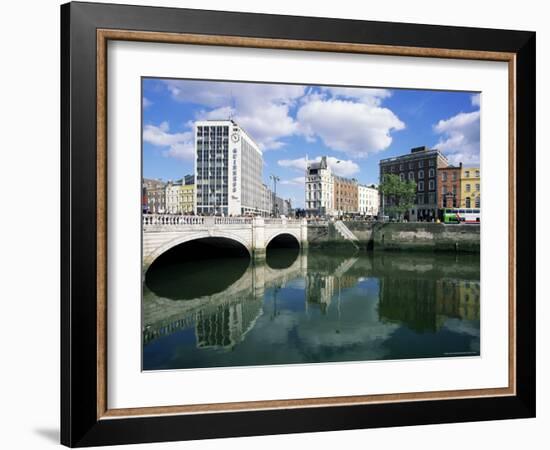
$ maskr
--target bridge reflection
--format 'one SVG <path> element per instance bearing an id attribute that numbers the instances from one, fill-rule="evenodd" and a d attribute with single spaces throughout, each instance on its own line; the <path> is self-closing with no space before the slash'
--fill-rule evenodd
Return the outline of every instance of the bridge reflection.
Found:
<path id="1" fill-rule="evenodd" d="M 432 257 L 417 255 L 413 258 L 397 255 L 325 255 L 315 252 L 297 251 L 293 253 L 275 253 L 264 263 L 252 262 L 243 267 L 226 267 L 221 269 L 217 262 L 202 267 L 199 272 L 179 272 L 174 279 L 174 286 L 164 289 L 160 282 L 145 283 L 143 296 L 143 345 L 182 330 L 193 329 L 197 348 L 231 349 L 246 338 L 269 302 L 272 315 L 277 316 L 277 291 L 292 286 L 300 286 L 302 307 L 306 312 L 316 310 L 325 316 L 331 308 L 338 308 L 338 314 L 346 308 L 345 302 L 340 301 L 341 292 L 353 289 L 365 280 L 376 279 L 378 287 L 378 313 L 380 322 L 401 324 L 417 332 L 424 333 L 438 331 L 448 319 L 479 320 L 479 260 L 465 256 L 438 256 L 437 265 Z M 212 293 L 207 287 L 192 287 L 198 280 L 213 285 L 216 277 L 223 280 Z M 226 268 L 232 276 L 222 275 Z M 196 292 L 201 295 L 193 296 L 185 292 Z"/>

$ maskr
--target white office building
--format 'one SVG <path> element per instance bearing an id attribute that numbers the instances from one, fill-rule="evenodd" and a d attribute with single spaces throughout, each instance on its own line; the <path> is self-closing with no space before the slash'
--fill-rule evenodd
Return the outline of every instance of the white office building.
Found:
<path id="1" fill-rule="evenodd" d="M 320 161 L 308 162 L 306 170 L 305 200 L 306 212 L 308 216 L 322 216 L 334 214 L 334 179 L 330 168 L 328 165 L 326 157 L 322 157 Z"/>
<path id="2" fill-rule="evenodd" d="M 171 214 L 181 214 L 182 210 L 181 206 L 182 188 L 181 190 L 183 184 L 182 180 L 177 180 L 173 182 L 168 180 L 165 190 L 165 207 L 166 213 Z"/>
<path id="3" fill-rule="evenodd" d="M 255 142 L 247 135 L 245 131 L 232 120 L 222 120 L 218 121 L 195 121 L 195 147 L 196 157 L 195 162 L 196 206 L 198 214 L 234 216 L 252 213 L 262 215 L 264 206 L 262 175 L 263 167 L 263 159 L 261 151 Z"/>
<path id="4" fill-rule="evenodd" d="M 379 207 L 379 191 L 374 185 L 368 186 L 360 184 L 358 186 L 358 204 L 359 214 L 365 216 L 371 216 L 373 217 L 378 215 Z"/>

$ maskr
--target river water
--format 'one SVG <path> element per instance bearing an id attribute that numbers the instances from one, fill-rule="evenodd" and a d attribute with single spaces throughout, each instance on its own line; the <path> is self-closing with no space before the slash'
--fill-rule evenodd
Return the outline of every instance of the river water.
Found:
<path id="1" fill-rule="evenodd" d="M 306 252 L 290 249 L 269 249 L 265 264 L 251 263 L 248 258 L 232 257 L 175 263 L 150 268 L 144 284 L 142 310 L 143 348 L 143 370 L 154 370 L 306 363 L 471 356 L 480 355 L 480 268 L 478 255 L 377 253 L 341 253 L 311 250 Z"/>

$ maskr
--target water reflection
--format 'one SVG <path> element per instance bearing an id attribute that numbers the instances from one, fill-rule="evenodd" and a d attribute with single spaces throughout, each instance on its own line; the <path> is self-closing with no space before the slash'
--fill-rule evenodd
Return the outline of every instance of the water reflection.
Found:
<path id="1" fill-rule="evenodd" d="M 467 255 L 416 255 L 412 257 L 395 254 L 374 255 L 366 254 L 348 255 L 298 252 L 290 249 L 272 249 L 265 264 L 244 263 L 244 268 L 235 261 L 210 260 L 206 266 L 196 263 L 197 268 L 163 266 L 162 272 L 146 279 L 143 301 L 143 365 L 145 370 L 158 369 L 276 364 L 431 357 L 479 354 L 479 257 Z M 162 280 L 170 280 L 167 288 Z"/>
<path id="2" fill-rule="evenodd" d="M 250 263 L 249 258 L 235 257 L 226 257 L 213 260 L 207 259 L 203 260 L 175 262 L 169 265 L 154 265 L 148 270 L 146 278 L 146 285 L 156 296 L 177 300 L 193 299 L 222 292 L 235 282 L 241 278 L 246 271 Z M 213 276 L 213 264 L 216 270 Z"/>
<path id="3" fill-rule="evenodd" d="M 291 267 L 298 257 L 300 252 L 300 248 L 274 248 L 272 249 L 268 249 L 266 256 L 266 263 L 270 268 L 275 269 L 285 269 Z"/>

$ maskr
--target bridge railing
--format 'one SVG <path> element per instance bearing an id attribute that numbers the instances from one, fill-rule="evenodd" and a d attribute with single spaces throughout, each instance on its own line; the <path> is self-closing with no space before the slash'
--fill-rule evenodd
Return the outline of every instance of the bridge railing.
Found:
<path id="1" fill-rule="evenodd" d="M 294 225 L 299 224 L 301 223 L 301 219 L 274 218 L 267 218 L 263 220 L 266 225 L 276 225 L 289 224 Z"/>
<path id="2" fill-rule="evenodd" d="M 254 221 L 252 217 L 223 217 L 215 216 L 214 219 L 214 224 L 218 225 L 219 224 L 250 224 Z"/>
<path id="3" fill-rule="evenodd" d="M 156 214 L 143 214 L 142 218 L 142 222 L 144 226 L 166 226 L 189 225 L 203 225 L 205 222 L 205 217 L 201 216 L 170 215 Z"/>
<path id="4" fill-rule="evenodd" d="M 308 225 L 315 226 L 327 226 L 329 222 L 328 220 L 324 219 L 309 219 L 307 222 Z"/>
<path id="5" fill-rule="evenodd" d="M 304 219 L 273 218 L 235 217 L 207 216 L 195 216 L 181 215 L 159 214 L 143 214 L 142 219 L 142 223 L 145 230 L 156 231 L 166 228 L 184 228 L 188 226 L 201 226 L 208 227 L 218 225 L 252 225 L 255 223 L 260 226 L 265 225 L 275 225 L 279 226 L 294 225 L 299 225 Z"/>

